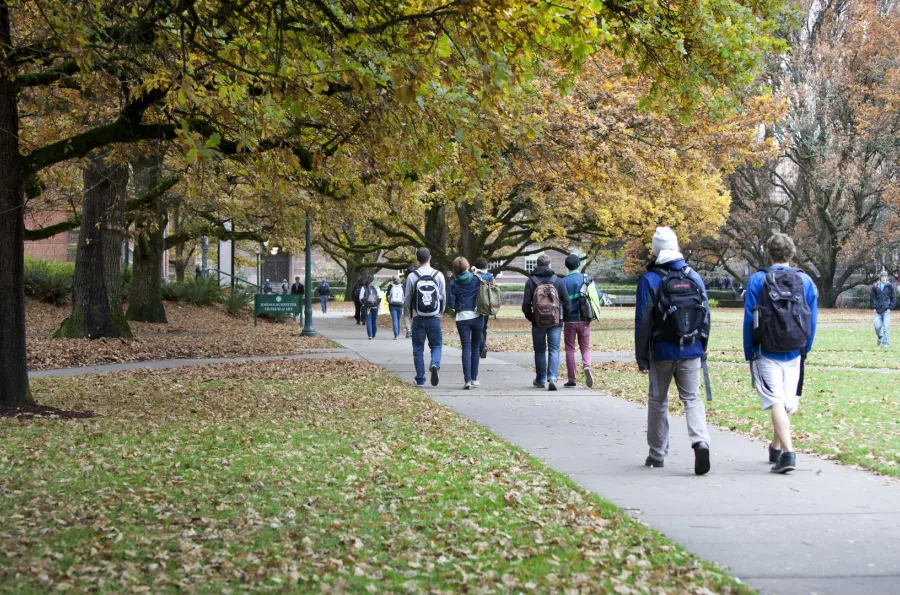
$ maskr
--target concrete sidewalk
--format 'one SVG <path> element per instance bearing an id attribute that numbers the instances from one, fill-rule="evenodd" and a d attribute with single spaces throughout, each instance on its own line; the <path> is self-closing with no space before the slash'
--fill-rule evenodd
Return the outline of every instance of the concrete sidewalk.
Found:
<path id="1" fill-rule="evenodd" d="M 712 472 L 703 478 L 693 475 L 693 456 L 683 419 L 672 418 L 671 450 L 664 469 L 644 468 L 646 409 L 598 391 L 562 388 L 554 393 L 531 388 L 533 373 L 515 364 L 529 365 L 520 354 L 505 362 L 503 353 L 482 360 L 479 376 L 482 388 L 464 392 L 459 349 L 444 347 L 440 387 L 426 389 L 429 395 L 570 476 L 573 480 L 623 508 L 699 556 L 727 567 L 732 575 L 768 594 L 900 594 L 900 483 L 803 454 L 798 455 L 799 470 L 787 476 L 770 474 L 765 443 L 712 428 Z M 362 328 L 336 317 L 319 323 L 319 332 L 411 383 L 414 376 L 410 340 L 395 341 L 383 328 L 375 340 L 368 341 Z"/>

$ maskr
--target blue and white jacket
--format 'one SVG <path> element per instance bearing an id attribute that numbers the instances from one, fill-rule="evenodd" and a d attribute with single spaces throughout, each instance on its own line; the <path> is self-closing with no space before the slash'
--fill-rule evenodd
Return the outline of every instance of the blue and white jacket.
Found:
<path id="1" fill-rule="evenodd" d="M 662 281 L 662 277 L 651 269 L 680 270 L 688 267 L 681 254 L 673 253 L 674 258 L 668 261 L 664 250 L 659 259 L 650 260 L 647 266 L 648 272 L 643 274 L 638 283 L 636 298 L 635 323 L 635 357 L 640 370 L 649 370 L 649 360 L 658 361 L 687 360 L 701 357 L 705 354 L 706 346 L 702 341 L 698 340 L 682 345 L 678 343 L 654 340 L 654 323 L 653 310 Z M 695 271 L 691 270 L 690 275 L 706 296 L 706 289 L 700 277 Z"/>
<path id="2" fill-rule="evenodd" d="M 754 273 L 749 280 L 745 295 L 745 308 L 743 328 L 743 343 L 745 359 L 751 361 L 755 355 L 760 354 L 769 359 L 781 361 L 790 361 L 802 355 L 800 350 L 788 352 L 773 352 L 763 351 L 753 340 L 753 314 L 764 286 L 767 269 Z M 806 349 L 807 353 L 812 350 L 817 324 L 817 311 L 818 291 L 812 279 L 806 274 L 801 272 L 805 298 L 811 312 L 811 327 Z M 775 266 L 770 269 L 788 269 L 791 267 Z"/>

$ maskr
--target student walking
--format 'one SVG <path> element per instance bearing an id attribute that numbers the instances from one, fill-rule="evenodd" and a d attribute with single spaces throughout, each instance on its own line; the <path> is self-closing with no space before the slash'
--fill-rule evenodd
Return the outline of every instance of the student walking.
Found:
<path id="1" fill-rule="evenodd" d="M 565 265 L 569 272 L 564 280 L 566 291 L 571 303 L 569 310 L 564 319 L 564 339 L 566 358 L 567 378 L 566 387 L 576 387 L 576 374 L 575 346 L 577 341 L 587 387 L 592 387 L 594 382 L 591 367 L 591 351 L 590 318 L 585 318 L 582 301 L 587 300 L 586 289 L 586 282 L 591 280 L 578 270 L 580 266 L 581 260 L 576 254 L 566 256 Z M 590 311 L 589 303 L 586 311 Z"/>
<path id="2" fill-rule="evenodd" d="M 896 305 L 896 295 L 895 290 L 889 279 L 887 269 L 882 269 L 879 279 L 871 288 L 870 297 L 870 307 L 873 311 L 874 317 L 874 327 L 877 339 L 877 345 L 888 349 L 890 342 L 890 325 L 891 311 Z"/>
<path id="3" fill-rule="evenodd" d="M 426 247 L 420 247 L 415 254 L 419 267 L 407 277 L 405 290 L 406 300 L 405 307 L 412 315 L 412 337 L 413 355 L 416 374 L 415 385 L 421 387 L 425 385 L 424 345 L 427 338 L 431 356 L 429 368 L 431 385 L 436 386 L 439 381 L 439 372 L 441 363 L 442 339 L 441 316 L 446 308 L 446 288 L 444 275 L 431 267 L 431 253 Z"/>
<path id="4" fill-rule="evenodd" d="M 331 294 L 331 289 L 329 284 L 322 278 L 319 283 L 317 288 L 317 292 L 320 298 L 321 306 L 321 310 L 323 314 L 327 313 L 327 308 L 328 300 Z"/>
<path id="5" fill-rule="evenodd" d="M 403 316 L 405 299 L 405 291 L 398 275 L 394 275 L 387 291 L 387 298 L 392 321 L 392 327 L 394 340 L 397 340 L 400 334 L 401 318 Z"/>
<path id="6" fill-rule="evenodd" d="M 365 285 L 365 280 L 361 275 L 357 280 L 352 289 L 352 298 L 355 310 L 354 317 L 357 325 L 363 324 L 364 320 L 362 310 L 362 303 L 359 296 L 362 289 Z"/>
<path id="7" fill-rule="evenodd" d="M 470 271 L 469 262 L 463 257 L 458 257 L 452 262 L 453 277 L 450 282 L 448 294 L 449 308 L 455 312 L 457 328 L 462 345 L 462 359 L 464 378 L 464 389 L 476 388 L 481 385 L 478 381 L 478 372 L 480 360 L 481 344 L 484 334 L 484 316 L 479 315 L 476 311 L 476 301 L 481 285 L 481 279 Z"/>
<path id="8" fill-rule="evenodd" d="M 282 294 L 289 294 L 290 288 L 290 286 L 287 280 L 288 279 L 283 279 L 282 285 L 281 286 Z"/>
<path id="9" fill-rule="evenodd" d="M 816 286 L 807 275 L 789 264 L 795 253 L 795 247 L 791 237 L 777 232 L 767 241 L 767 254 L 772 266 L 751 276 L 746 288 L 743 339 L 745 359 L 750 362 L 752 381 L 758 393 L 763 410 L 770 410 L 774 433 L 768 452 L 772 472 L 783 474 L 796 469 L 796 456 L 792 446 L 790 417 L 798 410 L 802 389 L 806 355 L 812 348 L 816 331 L 818 294 Z"/>
<path id="10" fill-rule="evenodd" d="M 483 281 L 494 283 L 496 278 L 487 270 L 489 265 L 487 260 L 483 257 L 479 257 L 474 260 L 472 272 Z M 483 316 L 484 323 L 483 328 L 483 335 L 481 345 L 480 358 L 484 360 L 487 356 L 487 335 L 489 320 L 489 316 Z"/>
<path id="11" fill-rule="evenodd" d="M 405 339 L 411 339 L 412 335 L 411 322 L 411 315 L 410 311 L 406 305 L 408 301 L 405 299 L 403 311 L 403 323 L 405 331 Z M 410 265 L 407 270 L 403 278 L 404 294 L 406 299 L 406 291 L 405 291 L 408 279 L 414 273 L 416 269 L 415 265 Z"/>
<path id="12" fill-rule="evenodd" d="M 537 388 L 547 388 L 551 391 L 557 391 L 558 372 L 560 355 L 560 341 L 563 328 L 564 318 L 568 313 L 570 305 L 569 297 L 564 283 L 550 268 L 551 261 L 549 256 L 543 254 L 537 257 L 537 266 L 525 285 L 522 309 L 525 316 L 532 324 L 532 338 L 535 357 L 536 377 L 532 384 Z"/>
<path id="13" fill-rule="evenodd" d="M 652 239 L 652 257 L 638 283 L 635 318 L 635 356 L 640 371 L 649 374 L 648 422 L 647 435 L 649 450 L 645 465 L 649 467 L 663 467 L 669 448 L 668 391 L 673 378 L 684 407 L 688 433 L 695 456 L 694 470 L 697 475 L 704 475 L 710 471 L 710 441 L 703 402 L 700 397 L 701 378 L 705 379 L 707 398 L 711 398 L 705 361 L 710 325 L 708 297 L 701 277 L 688 266 L 679 250 L 676 233 L 668 227 L 658 227 Z"/>
<path id="14" fill-rule="evenodd" d="M 374 339 L 377 333 L 377 319 L 383 294 L 380 288 L 375 285 L 373 276 L 369 275 L 364 286 L 360 289 L 359 300 L 360 300 L 363 314 L 366 324 L 367 335 L 370 340 Z"/>
<path id="15" fill-rule="evenodd" d="M 293 318 L 298 319 L 302 324 L 303 320 L 303 297 L 305 294 L 305 287 L 301 282 L 299 276 L 295 277 L 295 282 L 291 285 L 290 292 L 291 295 L 297 295 L 301 296 L 300 313 Z"/>

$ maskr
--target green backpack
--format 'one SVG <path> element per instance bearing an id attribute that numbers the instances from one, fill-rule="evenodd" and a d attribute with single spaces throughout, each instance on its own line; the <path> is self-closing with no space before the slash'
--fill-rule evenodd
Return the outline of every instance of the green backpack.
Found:
<path id="1" fill-rule="evenodd" d="M 578 302 L 580 315 L 582 320 L 587 322 L 599 319 L 601 305 L 598 292 L 592 277 L 584 274 Z"/>
<path id="2" fill-rule="evenodd" d="M 480 281 L 480 285 L 476 300 L 476 314 L 484 316 L 492 316 L 496 317 L 500 309 L 500 292 L 499 288 L 494 281 L 485 280 L 479 276 Z"/>

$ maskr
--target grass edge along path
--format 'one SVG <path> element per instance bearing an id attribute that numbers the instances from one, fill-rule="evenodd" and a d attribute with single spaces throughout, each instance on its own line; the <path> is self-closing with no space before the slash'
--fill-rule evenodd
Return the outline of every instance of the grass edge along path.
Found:
<path id="1" fill-rule="evenodd" d="M 615 592 L 746 593 L 751 590 L 543 464 L 372 364 L 339 360 L 217 366 L 35 381 L 35 395 L 44 405 L 97 411 L 102 417 L 78 421 L 0 419 L 0 592 L 43 592 L 49 589 L 146 591 L 249 589 L 416 591 L 450 590 Z"/>

